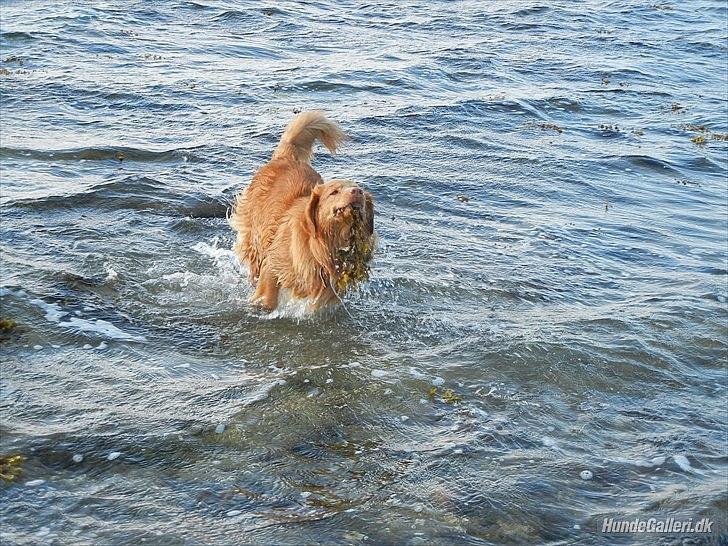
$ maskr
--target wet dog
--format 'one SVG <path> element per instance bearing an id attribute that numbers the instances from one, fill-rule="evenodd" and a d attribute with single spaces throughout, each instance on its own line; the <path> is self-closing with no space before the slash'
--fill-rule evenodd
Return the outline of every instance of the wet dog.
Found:
<path id="1" fill-rule="evenodd" d="M 325 182 L 310 164 L 314 144 L 317 139 L 333 154 L 345 137 L 338 125 L 318 111 L 300 113 L 287 127 L 269 162 L 258 170 L 248 187 L 237 197 L 229 223 L 238 232 L 234 249 L 240 260 L 247 265 L 250 279 L 256 289 L 251 301 L 271 311 L 278 306 L 280 288 L 288 289 L 294 299 L 308 299 L 310 308 L 315 309 L 337 303 L 346 290 L 367 278 L 374 245 L 374 206 L 371 194 L 350 180 L 332 180 Z"/>

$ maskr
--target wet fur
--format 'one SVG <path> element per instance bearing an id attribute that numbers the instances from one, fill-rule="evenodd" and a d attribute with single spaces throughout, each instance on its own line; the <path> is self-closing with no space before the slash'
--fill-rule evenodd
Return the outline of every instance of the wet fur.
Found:
<path id="1" fill-rule="evenodd" d="M 345 136 L 337 125 L 319 112 L 304 112 L 295 118 L 286 129 L 269 163 L 259 169 L 247 189 L 237 197 L 229 223 L 237 233 L 234 249 L 240 260 L 248 266 L 250 279 L 255 287 L 254 302 L 269 310 L 277 308 L 280 288 L 290 289 L 293 298 L 309 298 L 314 309 L 340 301 L 336 290 L 337 274 L 334 258 L 335 250 L 347 245 L 353 217 L 361 217 L 369 234 L 373 234 L 374 210 L 372 196 L 348 180 L 335 180 L 325 183 L 310 164 L 315 140 L 321 141 L 333 155 Z M 345 214 L 353 206 L 361 208 L 362 215 Z"/>

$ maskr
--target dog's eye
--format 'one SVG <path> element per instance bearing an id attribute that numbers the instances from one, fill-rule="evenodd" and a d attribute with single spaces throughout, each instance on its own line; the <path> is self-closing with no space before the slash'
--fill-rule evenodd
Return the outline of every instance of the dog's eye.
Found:
<path id="1" fill-rule="evenodd" d="M 339 190 L 333 190 L 330 194 L 330 196 L 333 196 L 338 194 L 339 192 Z"/>

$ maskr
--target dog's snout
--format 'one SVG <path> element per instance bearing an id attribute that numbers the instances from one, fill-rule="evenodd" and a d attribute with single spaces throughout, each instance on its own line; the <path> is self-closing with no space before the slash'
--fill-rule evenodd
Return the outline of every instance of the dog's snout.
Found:
<path id="1" fill-rule="evenodd" d="M 358 197 L 362 195 L 363 195 L 363 191 L 359 188 L 357 187 L 353 187 L 349 190 L 351 194 Z"/>

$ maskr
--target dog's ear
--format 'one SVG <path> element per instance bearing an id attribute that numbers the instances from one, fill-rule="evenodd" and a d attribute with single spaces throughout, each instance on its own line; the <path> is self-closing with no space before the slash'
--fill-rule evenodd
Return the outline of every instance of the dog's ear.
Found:
<path id="1" fill-rule="evenodd" d="M 368 192 L 365 191 L 365 223 L 367 230 L 369 236 L 373 235 L 374 231 L 374 205 L 372 195 Z"/>
<path id="2" fill-rule="evenodd" d="M 311 236 L 315 236 L 318 228 L 318 209 L 320 198 L 320 192 L 315 187 L 313 190 L 306 208 L 305 215 L 305 221 L 304 223 L 307 231 Z"/>

